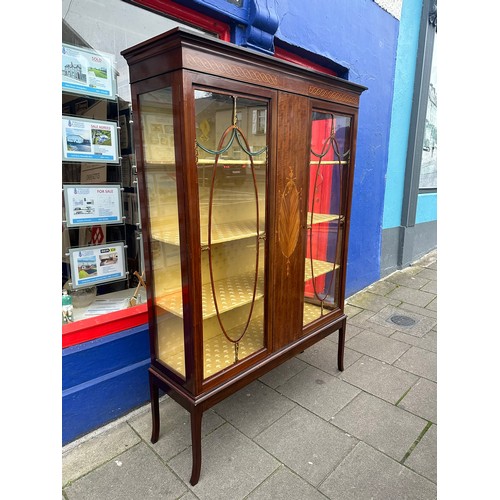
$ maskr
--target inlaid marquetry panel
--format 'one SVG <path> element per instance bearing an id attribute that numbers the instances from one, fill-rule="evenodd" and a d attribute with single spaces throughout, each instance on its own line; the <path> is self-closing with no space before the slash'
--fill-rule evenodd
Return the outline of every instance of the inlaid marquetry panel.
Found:
<path id="1" fill-rule="evenodd" d="M 297 247 L 301 227 L 300 220 L 301 213 L 300 206 L 301 192 L 297 188 L 293 172 L 290 167 L 285 189 L 280 196 L 280 204 L 278 224 L 278 239 L 283 256 L 287 259 L 287 276 L 290 271 L 290 258 Z"/>
<path id="2" fill-rule="evenodd" d="M 198 70 L 207 71 L 217 75 L 227 76 L 239 79 L 248 80 L 258 83 L 273 86 L 278 85 L 278 79 L 275 75 L 254 69 L 247 68 L 243 66 L 226 61 L 211 59 L 207 57 L 192 55 L 194 54 L 186 54 L 186 62 L 194 67 Z"/>
<path id="3" fill-rule="evenodd" d="M 357 105 L 359 100 L 358 96 L 337 90 L 333 90 L 319 87 L 312 85 L 308 85 L 308 91 L 309 95 L 320 98 L 340 102 L 351 105 Z"/>

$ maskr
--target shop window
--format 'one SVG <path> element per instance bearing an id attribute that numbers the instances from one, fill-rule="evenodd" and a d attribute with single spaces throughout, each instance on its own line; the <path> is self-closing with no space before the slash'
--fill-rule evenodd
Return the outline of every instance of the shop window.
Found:
<path id="1" fill-rule="evenodd" d="M 420 172 L 419 189 L 424 191 L 437 189 L 437 51 L 436 47 L 437 39 L 437 32 L 434 37 L 430 78 L 427 101 L 427 106 L 424 130 L 421 165 Z"/>
<path id="2" fill-rule="evenodd" d="M 133 111 L 131 104 L 128 67 L 120 52 L 126 48 L 176 27 L 187 25 L 167 16 L 170 2 L 162 2 L 162 12 L 153 12 L 154 2 L 125 2 L 121 0 L 109 0 L 98 5 L 94 0 L 62 1 L 62 259 L 63 347 L 147 322 L 142 239 L 135 166 L 135 154 L 132 133 Z M 217 21 L 212 30 L 209 18 L 195 17 L 186 10 L 190 29 L 197 24 L 202 26 L 197 32 L 225 38 L 225 27 Z M 164 126 L 155 133 L 159 146 L 172 140 L 172 127 Z M 176 4 L 174 11 L 178 15 L 180 7 Z M 146 4 L 147 9 L 134 4 Z"/>

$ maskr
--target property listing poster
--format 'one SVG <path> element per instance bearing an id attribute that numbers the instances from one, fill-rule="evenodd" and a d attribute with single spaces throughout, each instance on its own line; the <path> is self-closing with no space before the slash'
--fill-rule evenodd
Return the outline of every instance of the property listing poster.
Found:
<path id="1" fill-rule="evenodd" d="M 77 161 L 96 162 L 119 163 L 117 135 L 117 124 L 113 122 L 92 120 L 88 119 L 62 116 L 62 139 L 63 161 Z"/>
<path id="2" fill-rule="evenodd" d="M 66 219 L 68 227 L 99 224 L 115 224 L 123 222 L 122 218 L 121 185 L 63 185 L 65 197 L 66 215 Z"/>
<path id="3" fill-rule="evenodd" d="M 97 52 L 87 49 L 66 44 L 62 44 L 62 90 L 79 94 L 109 99 L 115 99 L 116 92 L 116 88 L 113 65 L 114 57 L 112 54 Z"/>
<path id="4" fill-rule="evenodd" d="M 70 257 L 70 263 L 72 278 L 72 288 L 78 288 L 97 285 L 126 278 L 125 260 L 124 247 L 124 243 L 113 243 L 111 244 L 82 248 L 69 249 Z"/>

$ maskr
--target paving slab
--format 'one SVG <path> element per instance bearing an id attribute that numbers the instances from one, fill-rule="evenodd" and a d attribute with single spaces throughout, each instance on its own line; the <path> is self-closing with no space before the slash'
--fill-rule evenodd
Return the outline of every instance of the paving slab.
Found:
<path id="1" fill-rule="evenodd" d="M 383 278 L 384 281 L 388 280 L 393 277 L 392 276 L 396 275 L 409 276 L 414 276 L 420 273 L 424 266 L 420 266 L 416 264 L 412 264 L 412 265 L 405 267 L 404 269 L 398 270 Z"/>
<path id="2" fill-rule="evenodd" d="M 346 342 L 346 346 L 348 348 L 388 363 L 392 363 L 398 359 L 404 353 L 411 347 L 407 344 L 399 341 L 392 338 L 388 338 L 373 332 L 365 330 L 352 339 Z"/>
<path id="3" fill-rule="evenodd" d="M 394 404 L 401 399 L 401 398 L 419 379 L 417 376 L 396 368 L 391 365 L 364 355 L 360 360 L 347 369 L 340 375 L 340 379 L 345 381 L 371 394 Z"/>
<path id="4" fill-rule="evenodd" d="M 378 312 L 379 311 L 388 305 L 398 306 L 402 300 L 392 296 L 397 290 L 397 289 L 384 296 L 382 296 L 369 292 L 363 291 L 354 295 L 348 299 L 348 303 L 357 307 L 374 312 Z M 429 298 L 430 303 L 433 297 Z"/>
<path id="5" fill-rule="evenodd" d="M 140 442 L 140 438 L 125 421 L 119 425 L 88 440 L 83 442 L 62 455 L 62 482 L 63 486 L 100 466 Z"/>
<path id="6" fill-rule="evenodd" d="M 423 336 L 431 330 L 437 324 L 437 320 L 399 307 L 387 306 L 378 313 L 370 317 L 370 322 L 379 324 L 383 326 L 389 326 L 394 331 L 400 331 L 409 335 L 413 335 L 419 337 Z M 414 323 L 409 325 L 401 324 L 401 322 L 395 322 L 390 319 L 395 316 L 405 316 L 411 319 Z"/>
<path id="7" fill-rule="evenodd" d="M 253 438 L 278 419 L 294 407 L 295 403 L 259 381 L 255 381 L 224 400 L 213 407 L 214 411 L 248 437 Z"/>
<path id="8" fill-rule="evenodd" d="M 425 307 L 435 298 L 435 294 L 418 290 L 415 290 L 411 288 L 400 286 L 388 294 L 385 298 L 389 300 L 390 298 L 394 301 L 404 302 L 412 304 L 421 307 Z M 393 303 L 390 305 L 399 305 Z"/>
<path id="9" fill-rule="evenodd" d="M 366 310 L 361 313 L 351 320 L 348 317 L 346 333 L 352 326 L 359 328 L 363 330 L 369 330 L 384 336 L 388 337 L 392 335 L 396 330 L 389 323 L 381 324 L 376 323 L 370 320 L 379 313 L 376 313 Z M 347 340 L 347 333 L 346 338 Z"/>
<path id="10" fill-rule="evenodd" d="M 434 500 L 438 497 L 436 485 L 371 447 L 361 441 L 346 458 L 321 485 L 319 490 L 332 500 Z"/>
<path id="11" fill-rule="evenodd" d="M 74 482 L 63 490 L 69 500 L 94 500 L 98 499 L 115 500 L 135 500 L 139 499 L 158 500 L 176 500 L 188 489 L 146 444 L 141 442 L 112 460 Z"/>
<path id="12" fill-rule="evenodd" d="M 374 316 L 376 313 L 375 311 L 365 310 L 361 310 L 361 312 L 360 312 L 354 316 L 348 316 L 347 321 L 347 325 L 353 325 L 361 327 L 359 328 L 364 328 L 363 325 L 366 321 L 367 320 Z"/>
<path id="13" fill-rule="evenodd" d="M 426 308 L 430 310 L 437 311 L 437 296 L 435 299 L 426 306 Z"/>
<path id="14" fill-rule="evenodd" d="M 434 281 L 431 281 L 419 289 L 422 291 L 431 292 L 429 293 L 437 294 L 437 281 L 433 280 Z"/>
<path id="15" fill-rule="evenodd" d="M 365 392 L 362 392 L 330 420 L 333 424 L 353 436 L 367 443 L 398 461 L 402 460 L 406 453 L 416 440 L 427 424 L 425 420 Z"/>
<path id="16" fill-rule="evenodd" d="M 432 481 L 432 482 L 437 483 L 437 425 L 432 425 L 427 431 L 404 463 L 408 467 Z"/>
<path id="17" fill-rule="evenodd" d="M 134 418 L 129 421 L 130 426 L 139 434 L 144 441 L 149 444 L 163 460 L 167 461 L 181 452 L 191 445 L 191 421 L 189 412 L 169 397 L 160 402 L 160 430 L 158 442 L 152 444 L 150 440 L 152 427 L 152 421 L 151 410 Z M 204 413 L 202 419 L 202 436 L 207 435 L 218 427 L 226 422 L 211 409 Z"/>
<path id="18" fill-rule="evenodd" d="M 328 421 L 334 415 L 352 400 L 356 395 L 360 393 L 359 389 L 323 371 L 311 366 L 301 372 L 281 386 L 276 389 L 284 395 L 315 414 Z"/>
<path id="19" fill-rule="evenodd" d="M 296 357 L 299 359 L 332 375 L 338 376 L 341 373 L 338 368 L 337 360 L 338 344 L 328 341 L 325 339 L 310 347 Z M 346 368 L 358 360 L 363 355 L 347 347 L 347 344 L 344 350 L 344 369 Z"/>
<path id="20" fill-rule="evenodd" d="M 281 466 L 278 470 L 273 473 L 268 479 L 247 497 L 248 500 L 327 500 L 326 497 L 315 488 L 284 466 Z"/>
<path id="21" fill-rule="evenodd" d="M 360 313 L 364 310 L 363 309 L 349 304 L 347 301 L 348 299 L 345 302 L 344 307 L 344 311 L 347 316 L 351 318 Z"/>
<path id="22" fill-rule="evenodd" d="M 318 486 L 335 467 L 343 460 L 356 444 L 357 440 L 338 429 L 321 418 L 300 407 L 297 407 L 276 422 L 265 431 L 255 438 L 256 442 L 299 476 L 314 486 Z"/>
<path id="23" fill-rule="evenodd" d="M 308 367 L 308 364 L 296 357 L 294 357 L 275 368 L 266 374 L 260 377 L 259 380 L 272 388 L 275 388 L 284 383 L 298 373 Z"/>
<path id="24" fill-rule="evenodd" d="M 437 384 L 426 379 L 420 378 L 417 383 L 413 385 L 409 391 L 398 404 L 399 407 L 434 423 L 437 423 Z"/>
<path id="25" fill-rule="evenodd" d="M 416 306 L 412 304 L 404 303 L 403 303 L 397 308 L 413 312 L 420 315 L 432 318 L 437 319 L 437 311 L 433 310 L 429 307 L 430 304 L 424 308 Z"/>
<path id="26" fill-rule="evenodd" d="M 180 500 L 198 500 L 197 497 L 191 492 L 189 491 L 183 495 L 178 499 Z"/>
<path id="27" fill-rule="evenodd" d="M 380 281 L 373 283 L 375 284 L 369 285 L 365 290 L 375 294 L 384 296 L 385 295 L 396 288 L 397 284 L 391 282 L 386 280 L 382 280 Z"/>
<path id="28" fill-rule="evenodd" d="M 392 338 L 408 344 L 414 346 L 434 352 L 437 352 L 437 332 L 434 330 L 430 330 L 427 334 L 422 337 L 416 337 L 412 335 L 408 335 L 402 332 L 397 331 L 390 337 Z"/>
<path id="29" fill-rule="evenodd" d="M 421 270 L 416 276 L 431 280 L 437 281 L 437 271 L 433 269 L 426 268 L 422 268 Z"/>
<path id="30" fill-rule="evenodd" d="M 394 364 L 395 366 L 435 382 L 437 382 L 437 354 L 433 352 L 419 348 L 419 347 L 412 346 L 409 350 L 398 359 Z"/>
<path id="31" fill-rule="evenodd" d="M 396 329 L 392 328 L 392 325 L 386 324 L 388 325 L 382 325 L 374 322 L 369 319 L 359 325 L 365 330 L 376 333 L 383 336 L 388 337 L 392 336 Z"/>
<path id="32" fill-rule="evenodd" d="M 414 263 L 413 265 L 421 267 L 424 267 L 432 269 L 437 269 L 437 250 L 430 252 Z"/>
<path id="33" fill-rule="evenodd" d="M 399 273 L 395 273 L 386 278 L 384 281 L 396 285 L 394 288 L 395 289 L 400 286 L 409 288 L 417 290 L 428 284 L 430 280 L 421 277 L 420 272 L 416 274 L 412 275 L 407 273 L 401 272 Z"/>
<path id="34" fill-rule="evenodd" d="M 348 323 L 346 327 L 346 331 L 345 334 L 346 340 L 352 338 L 364 330 L 361 327 Z M 338 344 L 338 331 L 336 331 L 329 335 L 323 339 L 333 343 Z"/>
<path id="35" fill-rule="evenodd" d="M 244 498 L 251 492 L 279 467 L 280 463 L 262 448 L 232 426 L 226 423 L 209 435 L 202 439 L 202 467 L 199 482 L 193 487 L 189 482 L 192 466 L 192 452 L 190 447 L 167 463 L 174 471 L 189 487 L 199 500 L 239 500 Z"/>

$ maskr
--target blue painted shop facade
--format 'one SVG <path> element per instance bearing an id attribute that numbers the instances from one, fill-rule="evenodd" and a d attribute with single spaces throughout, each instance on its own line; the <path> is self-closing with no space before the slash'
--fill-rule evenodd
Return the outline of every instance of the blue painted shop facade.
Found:
<path id="1" fill-rule="evenodd" d="M 181 24 L 199 27 L 233 43 L 330 72 L 368 88 L 361 96 L 347 273 L 346 295 L 350 296 L 398 268 L 404 267 L 436 246 L 437 188 L 419 188 L 418 148 L 421 156 L 425 124 L 422 120 L 422 111 L 411 107 L 416 91 L 427 103 L 428 96 L 421 90 L 429 87 L 429 47 L 422 47 L 422 37 L 429 41 L 428 14 L 432 7 L 428 0 L 410 0 L 378 3 L 372 0 L 311 0 L 306 3 L 289 0 L 151 0 L 132 2 L 114 0 L 107 5 L 122 33 L 127 33 L 126 19 L 135 12 L 144 14 L 151 23 L 151 32 L 145 39 L 164 31 L 165 16 Z M 63 336 L 62 368 L 63 382 L 62 403 L 63 446 L 149 401 L 147 370 L 149 363 L 147 312 L 144 303 L 137 312 L 121 319 L 119 313 L 112 313 L 114 321 L 106 325 L 105 316 L 86 329 L 74 324 Z M 85 14 L 85 0 L 62 2 L 65 21 L 73 28 L 93 22 L 89 13 Z M 123 43 L 118 52 L 136 43 Z"/>

